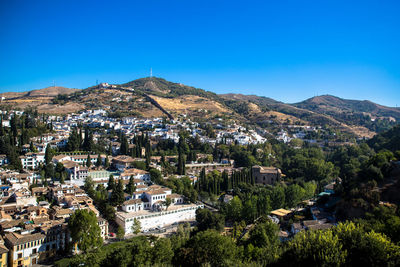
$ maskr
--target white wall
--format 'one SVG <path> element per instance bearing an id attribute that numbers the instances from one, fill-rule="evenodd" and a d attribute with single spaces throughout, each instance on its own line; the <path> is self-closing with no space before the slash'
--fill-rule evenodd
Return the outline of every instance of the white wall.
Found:
<path id="1" fill-rule="evenodd" d="M 137 216 L 137 217 L 141 224 L 141 230 L 147 230 L 152 228 L 168 226 L 176 222 L 178 222 L 195 219 L 196 211 L 199 206 L 193 206 L 189 207 L 183 207 L 179 210 L 175 210 L 149 213 L 148 215 Z M 117 222 L 121 227 L 125 228 L 125 233 L 128 234 L 132 233 L 132 226 L 134 222 L 134 217 L 125 220 L 125 225 L 120 219 L 117 215 Z"/>

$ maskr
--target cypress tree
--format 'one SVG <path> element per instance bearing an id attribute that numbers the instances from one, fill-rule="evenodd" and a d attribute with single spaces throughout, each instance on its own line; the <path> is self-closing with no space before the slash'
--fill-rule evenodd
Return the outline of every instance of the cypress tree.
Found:
<path id="1" fill-rule="evenodd" d="M 53 152 L 51 148 L 50 144 L 51 143 L 47 144 L 45 154 L 45 163 L 46 165 L 50 163 L 51 163 L 53 155 Z"/>
<path id="2" fill-rule="evenodd" d="M 127 138 L 126 139 L 125 135 L 121 135 L 121 139 L 120 154 L 123 155 L 128 155 L 129 149 L 129 144 Z"/>
<path id="3" fill-rule="evenodd" d="M 65 177 L 64 179 L 65 174 L 66 173 L 62 172 L 60 178 L 60 183 L 63 184 L 65 183 Z"/>
<path id="4" fill-rule="evenodd" d="M 99 167 L 102 165 L 102 159 L 100 154 L 98 154 L 97 163 L 96 161 L 96 166 Z"/>
<path id="5" fill-rule="evenodd" d="M 129 182 L 126 187 L 126 193 L 130 194 L 131 195 L 135 192 L 136 188 L 134 183 L 134 179 L 133 175 L 131 176 L 130 177 Z"/>
<path id="6" fill-rule="evenodd" d="M 109 179 L 107 186 L 107 190 L 114 190 L 115 188 L 115 181 L 113 175 L 111 175 L 110 174 Z"/>
<path id="7" fill-rule="evenodd" d="M 206 183 L 206 177 L 205 168 L 203 167 L 200 174 L 200 185 L 201 185 L 203 190 L 207 189 L 205 188 L 204 187 Z"/>
<path id="8" fill-rule="evenodd" d="M 92 164 L 91 161 L 90 153 L 89 155 L 88 153 L 86 164 L 87 167 L 90 168 Z"/>
<path id="9" fill-rule="evenodd" d="M 178 150 L 179 148 L 178 155 L 178 166 L 177 171 L 179 175 L 185 175 L 185 162 L 184 162 L 185 160 L 184 155 L 181 148 L 179 146 Z"/>
<path id="10" fill-rule="evenodd" d="M 148 169 L 150 168 L 151 154 L 151 149 L 150 142 L 147 142 L 145 147 L 146 151 L 145 149 L 146 164 L 146 168 Z"/>
<path id="11" fill-rule="evenodd" d="M 33 143 L 31 140 L 30 145 L 30 151 L 33 152 L 35 151 L 35 146 L 34 148 Z"/>
<path id="12" fill-rule="evenodd" d="M 119 179 L 117 184 L 111 194 L 111 202 L 113 206 L 117 206 L 122 204 L 124 201 L 124 197 L 123 186 L 122 179 Z"/>
<path id="13" fill-rule="evenodd" d="M 106 169 L 107 169 L 111 166 L 110 165 L 109 159 L 107 154 L 105 161 L 105 165 L 104 163 Z"/>
<path id="14" fill-rule="evenodd" d="M 225 190 L 225 191 L 229 189 L 229 178 L 227 173 L 225 169 L 222 174 L 222 178 L 224 182 L 224 185 L 223 190 Z"/>
<path id="15" fill-rule="evenodd" d="M 92 151 L 94 144 L 93 140 L 93 136 L 91 132 L 88 127 L 85 130 L 85 136 L 83 144 L 83 149 L 86 151 Z"/>
<path id="16" fill-rule="evenodd" d="M 112 155 L 112 143 L 110 142 L 107 152 L 108 155 Z"/>

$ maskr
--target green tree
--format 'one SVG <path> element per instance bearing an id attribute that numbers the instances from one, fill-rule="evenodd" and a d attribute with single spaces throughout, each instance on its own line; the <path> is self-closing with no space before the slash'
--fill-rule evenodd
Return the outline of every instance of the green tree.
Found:
<path id="1" fill-rule="evenodd" d="M 117 184 L 114 190 L 112 191 L 111 196 L 111 203 L 113 206 L 117 206 L 122 204 L 123 203 L 125 199 L 124 198 L 123 184 L 122 179 L 119 179 Z"/>
<path id="2" fill-rule="evenodd" d="M 246 257 L 249 261 L 258 262 L 265 264 L 270 264 L 274 263 L 278 261 L 281 254 L 281 250 L 280 243 L 278 235 L 279 230 L 279 226 L 269 220 L 264 221 L 266 222 L 260 222 L 250 231 L 249 238 L 247 242 L 247 246 L 245 248 L 245 253 Z"/>
<path id="3" fill-rule="evenodd" d="M 95 192 L 94 187 L 95 185 L 93 179 L 92 180 L 91 176 L 87 176 L 85 179 L 84 185 L 84 189 L 87 194 L 92 197 L 94 196 Z"/>
<path id="4" fill-rule="evenodd" d="M 134 181 L 134 177 L 132 176 L 134 175 L 130 176 L 129 182 L 126 187 L 126 193 L 131 195 L 136 191 L 136 187 Z"/>
<path id="5" fill-rule="evenodd" d="M 234 196 L 232 200 L 228 203 L 226 207 L 226 211 L 225 216 L 226 214 L 227 218 L 235 221 L 240 221 L 242 217 L 243 207 L 242 201 L 241 200 L 238 196 Z"/>
<path id="6" fill-rule="evenodd" d="M 279 226 L 268 219 L 266 222 L 260 223 L 255 226 L 250 232 L 250 236 L 248 242 L 252 244 L 256 247 L 268 247 L 273 246 L 279 244 L 278 231 L 279 233 Z"/>
<path id="7" fill-rule="evenodd" d="M 133 257 L 131 251 L 125 248 L 120 247 L 114 250 L 110 253 L 107 256 L 101 263 L 97 263 L 97 260 L 94 264 L 92 263 L 86 262 L 87 266 L 92 266 L 113 267 L 117 267 L 115 266 L 122 267 L 126 267 L 131 266 Z"/>
<path id="8" fill-rule="evenodd" d="M 87 252 L 98 247 L 102 245 L 103 241 L 101 235 L 101 231 L 98 225 L 96 216 L 93 211 L 89 211 L 85 209 L 81 209 L 75 211 L 71 216 L 68 222 L 68 227 L 70 231 L 73 243 L 77 244 L 78 248 L 83 251 Z"/>
<path id="9" fill-rule="evenodd" d="M 214 213 L 207 209 L 197 209 L 196 211 L 196 215 L 197 227 L 199 231 L 203 231 L 209 229 L 213 229 L 218 231 L 222 231 L 223 230 L 225 225 L 225 221 L 224 216 L 218 213 Z"/>
<path id="10" fill-rule="evenodd" d="M 109 179 L 107 185 L 107 190 L 114 190 L 116 186 L 115 183 L 114 176 L 111 174 L 109 177 Z"/>
<path id="11" fill-rule="evenodd" d="M 178 155 L 178 162 L 177 173 L 180 175 L 185 175 L 186 171 L 185 163 L 186 159 L 185 161 L 185 156 L 181 148 L 179 148 Z"/>
<path id="12" fill-rule="evenodd" d="M 62 172 L 60 178 L 60 182 L 61 184 L 65 184 L 66 173 L 64 172 Z"/>
<path id="13" fill-rule="evenodd" d="M 340 266 L 345 264 L 347 252 L 343 248 L 342 244 L 337 236 L 333 235 L 332 231 L 303 231 L 296 234 L 292 240 L 288 242 L 286 251 L 282 254 L 281 263 L 288 266 L 294 263 L 298 266 Z"/>
<path id="14" fill-rule="evenodd" d="M 103 217 L 107 220 L 110 221 L 115 219 L 115 210 L 113 206 L 108 203 L 104 201 L 105 202 L 101 202 L 101 206 L 100 206 Z"/>
<path id="15" fill-rule="evenodd" d="M 85 135 L 82 147 L 83 149 L 83 150 L 91 152 L 93 150 L 94 146 L 93 135 L 89 128 L 86 128 L 85 131 Z"/>
<path id="16" fill-rule="evenodd" d="M 132 227 L 132 232 L 137 235 L 138 234 L 141 232 L 141 224 L 139 220 L 135 218 L 134 217 L 134 221 Z"/>
<path id="17" fill-rule="evenodd" d="M 257 201 L 256 196 L 252 196 L 252 197 L 245 201 L 242 211 L 242 216 L 245 220 L 250 222 L 254 221 L 255 218 L 256 220 L 257 212 Z"/>
<path id="18" fill-rule="evenodd" d="M 92 163 L 91 162 L 91 158 L 89 153 L 87 156 L 86 166 L 89 168 L 91 167 Z"/>
<path id="19" fill-rule="evenodd" d="M 303 198 L 305 194 L 305 192 L 303 188 L 296 184 L 292 184 L 285 189 L 285 198 L 286 206 L 290 207 L 291 208 L 296 206 Z"/>
<path id="20" fill-rule="evenodd" d="M 161 172 L 159 170 L 152 168 L 152 170 L 151 168 L 149 172 L 150 174 L 151 180 L 152 182 L 157 184 L 161 184 L 162 180 L 163 180 Z"/>
<path id="21" fill-rule="evenodd" d="M 51 163 L 52 161 L 53 155 L 54 157 L 54 152 L 51 147 L 49 142 L 49 144 L 47 144 L 45 154 L 45 164 L 47 165 Z"/>
<path id="22" fill-rule="evenodd" d="M 96 163 L 96 167 L 101 167 L 102 165 L 102 159 L 100 154 L 98 154 L 97 162 Z"/>
<path id="23" fill-rule="evenodd" d="M 127 139 L 124 134 L 123 136 L 122 134 L 121 139 L 120 154 L 123 155 L 128 155 L 129 153 L 129 144 Z"/>
<path id="24" fill-rule="evenodd" d="M 104 166 L 106 170 L 107 169 L 111 166 L 110 165 L 109 159 L 107 154 L 105 161 L 105 162 Z"/>
<path id="25" fill-rule="evenodd" d="M 125 234 L 125 233 L 124 229 L 120 226 L 118 226 L 117 233 L 117 237 L 120 241 L 121 240 L 124 238 Z"/>
<path id="26" fill-rule="evenodd" d="M 152 260 L 153 264 L 170 264 L 174 254 L 171 243 L 170 239 L 166 238 L 159 238 L 154 244 L 154 246 L 152 250 Z"/>
<path id="27" fill-rule="evenodd" d="M 352 222 L 348 222 L 344 223 L 339 223 L 337 227 L 334 227 L 332 231 L 339 239 L 343 245 L 343 249 L 347 251 L 346 265 L 351 266 L 396 266 L 400 264 L 400 247 L 391 242 L 385 235 L 377 233 L 373 231 L 367 232 L 359 225 L 357 225 Z"/>
<path id="28" fill-rule="evenodd" d="M 165 207 L 166 205 L 166 209 L 167 211 L 169 207 L 172 203 L 172 202 L 171 198 L 167 197 L 164 202 Z"/>
<path id="29" fill-rule="evenodd" d="M 216 230 L 208 230 L 197 233 L 193 238 L 191 238 L 188 242 L 180 251 L 179 256 L 180 263 L 184 266 L 202 266 L 206 265 L 215 266 L 234 266 L 240 262 L 238 249 L 232 239 L 226 236 L 222 236 Z"/>
<path id="30" fill-rule="evenodd" d="M 79 149 L 81 145 L 80 143 L 80 139 L 76 128 L 73 128 L 71 133 L 68 139 L 67 145 L 66 149 L 68 150 L 66 151 L 75 151 Z"/>

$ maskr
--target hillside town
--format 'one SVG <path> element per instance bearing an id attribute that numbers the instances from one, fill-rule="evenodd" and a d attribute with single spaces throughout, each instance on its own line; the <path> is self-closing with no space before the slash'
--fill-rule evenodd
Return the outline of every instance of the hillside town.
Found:
<path id="1" fill-rule="evenodd" d="M 400 37 L 400 1 L 61 1 L 0 1 L 0 267 L 130 267 L 134 266 L 175 267 L 287 267 L 400 266 Z"/>
<path id="2" fill-rule="evenodd" d="M 244 146 L 264 144 L 267 140 L 265 132 L 247 129 L 237 124 L 223 125 L 223 122 L 215 125 L 209 124 L 205 127 L 183 116 L 175 121 L 168 121 L 164 118 L 155 118 L 143 119 L 128 117 L 117 119 L 108 117 L 104 110 L 91 110 L 64 116 L 54 116 L 38 117 L 47 127 L 46 133 L 30 137 L 23 145 L 18 140 L 16 145 L 20 147 L 23 155 L 19 156 L 20 166 L 18 171 L 6 154 L 0 155 L 1 161 L 0 179 L 1 185 L 0 219 L 2 266 L 29 266 L 44 262 L 70 250 L 74 253 L 80 253 L 79 246 L 74 245 L 67 223 L 76 210 L 86 210 L 95 215 L 104 243 L 115 239 L 119 230 L 119 239 L 141 233 L 162 233 L 169 229 L 174 229 L 179 223 L 188 222 L 192 224 L 196 222 L 196 210 L 206 207 L 213 209 L 213 204 L 205 199 L 190 196 L 185 190 L 182 194 L 155 181 L 149 169 L 156 170 L 162 180 L 166 180 L 175 173 L 165 172 L 166 166 L 177 167 L 178 173 L 177 178 L 185 177 L 192 187 L 201 184 L 206 174 L 223 173 L 235 174 L 244 171 L 243 167 L 238 167 L 232 159 L 205 153 L 189 154 L 181 169 L 181 154 L 159 155 L 151 155 L 151 150 L 156 150 L 160 143 L 169 143 L 173 147 L 181 145 L 183 131 L 200 145 L 205 143 L 211 150 L 218 144 Z M 283 180 L 281 170 L 275 167 L 253 166 L 250 175 L 256 184 L 263 186 L 273 185 Z M 323 216 L 319 213 L 318 218 L 294 224 L 281 231 L 283 237 L 288 237 L 304 228 L 330 227 L 335 220 L 329 213 Z M 1 127 L 5 129 L 16 127 L 16 117 L 30 119 L 31 114 L 13 110 L 1 112 L 2 116 Z M 277 224 L 285 223 L 296 210 L 285 210 L 281 208 L 268 214 Z M 290 138 L 285 131 L 279 132 L 275 139 L 288 143 L 292 137 L 302 139 L 307 131 L 317 131 L 311 127 L 303 127 Z M 92 147 L 98 143 L 106 153 L 97 153 L 89 149 L 79 151 L 81 144 L 85 145 L 88 141 Z M 93 190 L 104 192 L 104 199 L 112 204 L 104 208 Z M 233 199 L 232 195 L 227 191 L 222 201 L 227 203 Z M 81 138 L 77 147 L 71 147 L 75 136 Z M 139 145 L 138 139 L 146 141 L 144 147 Z"/>

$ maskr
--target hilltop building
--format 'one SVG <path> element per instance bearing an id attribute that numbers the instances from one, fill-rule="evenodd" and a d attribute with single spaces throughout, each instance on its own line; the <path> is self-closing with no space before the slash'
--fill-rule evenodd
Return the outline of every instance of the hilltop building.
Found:
<path id="1" fill-rule="evenodd" d="M 273 185 L 273 184 L 281 179 L 281 171 L 279 168 L 273 167 L 253 166 L 252 169 L 252 174 L 255 180 L 255 183 L 258 184 L 269 185 Z"/>

